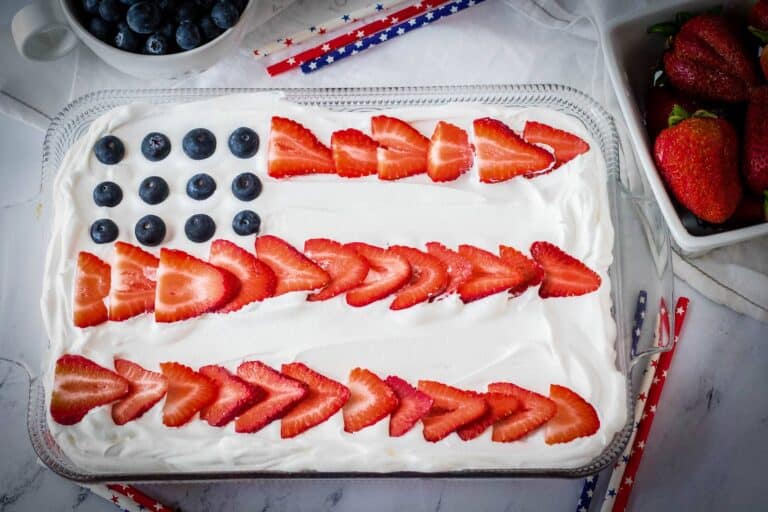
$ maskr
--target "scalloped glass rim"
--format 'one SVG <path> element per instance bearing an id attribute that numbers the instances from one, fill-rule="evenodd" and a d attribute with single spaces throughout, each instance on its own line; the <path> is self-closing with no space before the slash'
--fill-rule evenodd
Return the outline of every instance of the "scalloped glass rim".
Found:
<path id="1" fill-rule="evenodd" d="M 404 106 L 437 105 L 455 102 L 499 104 L 511 107 L 547 107 L 569 114 L 581 122 L 599 145 L 607 166 L 609 197 L 615 232 L 614 263 L 609 271 L 612 283 L 613 311 L 617 326 L 617 366 L 625 377 L 627 421 L 608 446 L 588 464 L 574 468 L 541 468 L 477 470 L 432 473 L 410 472 L 375 473 L 349 472 L 340 473 L 257 471 L 209 471 L 133 473 L 94 473 L 79 468 L 62 452 L 48 429 L 44 388 L 40 378 L 32 379 L 27 417 L 30 440 L 40 460 L 54 472 L 68 479 L 80 482 L 151 481 L 187 481 L 262 478 L 370 478 L 410 477 L 477 478 L 539 477 L 578 477 L 594 474 L 612 464 L 624 450 L 632 431 L 634 407 L 631 370 L 637 359 L 630 354 L 630 332 L 633 313 L 622 297 L 623 258 L 622 225 L 628 221 L 625 214 L 620 215 L 618 205 L 625 205 L 639 219 L 628 219 L 642 226 L 650 254 L 661 297 L 671 302 L 671 255 L 666 228 L 648 220 L 647 208 L 656 208 L 647 198 L 631 196 L 621 183 L 618 134 L 612 118 L 596 101 L 576 89 L 556 84 L 498 85 L 298 89 L 280 89 L 288 99 L 300 104 L 318 106 L 334 110 L 373 110 Z M 162 89 L 97 91 L 81 97 L 66 106 L 52 121 L 45 137 L 40 188 L 43 198 L 47 197 L 54 175 L 69 147 L 85 132 L 92 121 L 110 109 L 133 102 L 166 103 L 187 102 L 221 95 L 279 90 L 268 89 L 228 88 L 224 89 Z"/>

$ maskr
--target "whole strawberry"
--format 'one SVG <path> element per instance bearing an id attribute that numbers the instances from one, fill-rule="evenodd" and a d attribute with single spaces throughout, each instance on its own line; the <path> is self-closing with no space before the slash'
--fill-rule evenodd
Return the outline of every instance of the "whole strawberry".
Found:
<path id="1" fill-rule="evenodd" d="M 768 0 L 760 0 L 751 8 L 749 15 L 749 25 L 761 30 L 768 30 Z"/>
<path id="2" fill-rule="evenodd" d="M 682 108 L 676 107 L 670 122 L 671 126 L 660 133 L 654 144 L 654 156 L 659 172 L 678 201 L 695 215 L 703 220 L 713 223 L 723 223 L 734 213 L 741 199 L 742 189 L 738 168 L 739 147 L 736 132 L 729 122 L 702 111 L 690 116 Z"/>
<path id="3" fill-rule="evenodd" d="M 743 173 L 749 188 L 757 194 L 761 194 L 768 189 L 768 85 L 754 89 L 747 108 L 744 131 L 744 150 Z"/>
<path id="4" fill-rule="evenodd" d="M 768 80 L 768 29 L 761 29 L 751 25 L 748 30 L 764 44 L 760 50 L 760 57 L 759 61 L 764 77 Z"/>
<path id="5" fill-rule="evenodd" d="M 733 103 L 745 101 L 749 98 L 749 89 L 758 83 L 758 76 L 754 60 L 747 49 L 738 32 L 724 17 L 714 14 L 703 14 L 694 17 L 683 24 L 678 33 L 673 37 L 670 49 L 663 56 L 664 70 L 671 84 L 681 91 L 700 99 Z"/>
<path id="6" fill-rule="evenodd" d="M 693 111 L 695 107 L 693 102 L 672 88 L 668 87 L 654 87 L 650 87 L 646 95 L 645 102 L 645 117 L 646 129 L 652 142 L 661 131 L 668 127 L 668 120 L 676 104 L 688 111 Z"/>

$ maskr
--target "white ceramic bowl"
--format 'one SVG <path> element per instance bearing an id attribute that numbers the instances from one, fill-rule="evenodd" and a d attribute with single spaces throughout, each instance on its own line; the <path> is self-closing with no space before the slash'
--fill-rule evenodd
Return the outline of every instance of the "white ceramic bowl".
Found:
<path id="1" fill-rule="evenodd" d="M 39 0 L 17 12 L 12 23 L 12 33 L 19 52 L 31 60 L 49 60 L 59 58 L 76 46 L 77 38 L 81 41 L 105 62 L 118 70 L 140 78 L 178 78 L 206 70 L 237 48 L 246 34 L 253 8 L 257 0 L 250 0 L 236 25 L 208 43 L 192 50 L 161 56 L 137 54 L 118 49 L 103 42 L 87 31 L 76 17 L 72 4 L 75 0 Z"/>
<path id="2" fill-rule="evenodd" d="M 603 43 L 608 70 L 630 133 L 632 143 L 641 166 L 675 242 L 684 253 L 694 255 L 716 248 L 763 236 L 768 235 L 768 222 L 747 227 L 709 235 L 697 236 L 691 235 L 683 225 L 665 185 L 657 171 L 652 154 L 652 143 L 648 138 L 644 124 L 643 112 L 644 96 L 650 80 L 651 70 L 660 57 L 665 47 L 664 37 L 646 34 L 647 27 L 657 22 L 673 19 L 675 13 L 682 11 L 699 11 L 725 3 L 716 1 L 708 2 L 697 1 L 684 3 L 671 7 L 659 8 L 615 20 L 606 29 L 603 35 Z M 747 0 L 739 2 L 724 2 L 730 7 L 746 9 L 752 2 Z"/>

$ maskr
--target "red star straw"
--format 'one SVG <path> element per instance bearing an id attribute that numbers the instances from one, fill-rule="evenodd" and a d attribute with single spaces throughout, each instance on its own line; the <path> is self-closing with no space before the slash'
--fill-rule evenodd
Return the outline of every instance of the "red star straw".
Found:
<path id="1" fill-rule="evenodd" d="M 688 298 L 680 297 L 677 302 L 675 309 L 675 329 L 672 348 L 667 352 L 662 353 L 659 358 L 655 376 L 648 393 L 645 410 L 642 418 L 639 422 L 638 430 L 626 468 L 614 502 L 612 510 L 622 512 L 626 510 L 631 491 L 634 486 L 638 469 L 642 458 L 656 411 L 674 354 L 679 341 L 689 302 Z"/>
<path id="2" fill-rule="evenodd" d="M 130 512 L 175 512 L 172 508 L 167 506 L 148 496 L 133 486 L 125 484 L 94 484 L 84 486 L 95 494 L 109 501 L 122 510 Z"/>

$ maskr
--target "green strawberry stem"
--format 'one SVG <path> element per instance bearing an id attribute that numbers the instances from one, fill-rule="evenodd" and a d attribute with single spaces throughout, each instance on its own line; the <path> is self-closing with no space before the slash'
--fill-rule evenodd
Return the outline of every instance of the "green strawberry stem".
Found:
<path id="1" fill-rule="evenodd" d="M 676 22 L 662 22 L 650 26 L 646 29 L 648 34 L 658 34 L 666 36 L 670 36 L 674 35 L 679 31 L 680 27 Z"/>
<path id="2" fill-rule="evenodd" d="M 748 30 L 764 44 L 768 44 L 768 31 L 759 29 L 753 26 L 748 26 Z"/>
<path id="3" fill-rule="evenodd" d="M 721 14 L 723 10 L 723 5 L 718 5 L 704 11 L 696 12 L 682 11 L 675 14 L 674 20 L 670 20 L 653 24 L 647 28 L 647 34 L 659 34 L 665 36 L 674 36 L 686 22 L 695 17 L 701 14 Z"/>
<path id="4" fill-rule="evenodd" d="M 700 109 L 691 114 L 681 106 L 677 104 L 675 104 L 668 118 L 668 127 L 672 127 L 681 122 L 692 117 L 701 118 L 709 118 L 716 119 L 718 116 L 711 112 L 706 110 Z"/>

